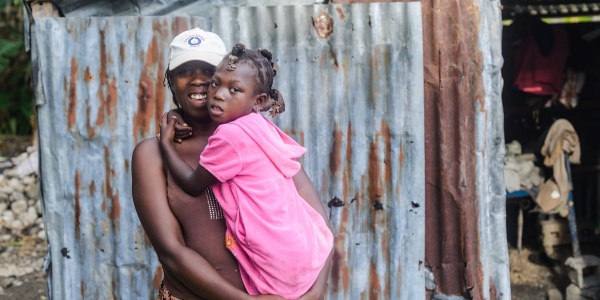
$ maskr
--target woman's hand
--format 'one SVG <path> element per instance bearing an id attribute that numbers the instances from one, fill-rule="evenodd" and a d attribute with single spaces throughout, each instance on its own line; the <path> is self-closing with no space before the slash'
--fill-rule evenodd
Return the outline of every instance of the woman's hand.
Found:
<path id="1" fill-rule="evenodd" d="M 173 109 L 168 112 L 168 116 L 169 120 L 172 116 L 176 117 L 175 128 L 175 132 L 173 141 L 178 143 L 182 143 L 182 141 L 192 136 L 192 127 L 188 126 L 183 120 L 179 111 L 181 110 L 177 109 Z"/>

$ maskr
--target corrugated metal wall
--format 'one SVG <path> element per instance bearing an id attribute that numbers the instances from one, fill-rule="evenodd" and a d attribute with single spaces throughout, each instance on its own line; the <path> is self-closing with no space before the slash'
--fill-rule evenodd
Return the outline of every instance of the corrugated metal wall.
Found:
<path id="1" fill-rule="evenodd" d="M 228 45 L 243 40 L 248 46 L 269 48 L 274 52 L 278 70 L 276 84 L 286 96 L 289 111 L 276 120 L 278 124 L 310 149 L 302 161 L 326 204 L 338 197 L 345 205 L 328 207 L 337 237 L 334 266 L 331 273 L 328 299 L 404 299 L 443 298 L 510 299 L 504 216 L 504 183 L 502 177 L 503 136 L 501 98 L 500 2 L 483 0 L 455 1 L 424 0 L 416 3 L 333 5 L 239 8 L 213 7 L 214 20 L 190 17 L 92 18 L 109 8 L 124 16 L 132 12 L 103 2 L 68 1 L 71 8 L 67 14 L 84 18 L 38 19 L 32 27 L 32 61 L 36 78 L 45 218 L 51 249 L 51 294 L 54 299 L 151 298 L 162 273 L 131 205 L 129 160 L 135 143 L 156 133 L 158 116 L 170 105 L 170 92 L 160 84 L 168 56 L 166 47 L 177 32 L 194 25 L 220 32 Z M 188 15 L 207 6 L 225 5 L 219 1 L 163 1 L 148 8 L 139 3 L 138 15 L 183 12 Z M 320 15 L 333 21 L 333 34 L 317 30 L 312 24 Z M 248 5 L 251 1 L 234 1 L 232 5 Z"/>
<path id="2" fill-rule="evenodd" d="M 303 159 L 304 166 L 320 192 L 323 200 L 328 201 L 336 197 L 343 201 L 343 207 L 328 207 L 336 235 L 335 254 L 328 299 L 421 299 L 425 296 L 423 275 L 424 247 L 424 173 L 423 99 L 421 9 L 420 2 L 413 3 L 256 7 L 220 8 L 213 21 L 214 31 L 219 33 L 228 46 L 242 40 L 251 48 L 266 48 L 273 51 L 278 73 L 275 82 L 287 99 L 289 112 L 276 119 L 277 124 L 310 149 Z M 330 17 L 334 30 L 329 37 L 320 37 L 313 23 Z"/>
<path id="3" fill-rule="evenodd" d="M 423 0 L 424 22 L 425 116 L 426 182 L 426 265 L 431 271 L 432 282 L 428 284 L 430 298 L 456 297 L 478 299 L 510 299 L 510 287 L 508 267 L 508 252 L 506 236 L 504 179 L 502 174 L 504 149 L 503 118 L 501 91 L 502 80 L 500 70 L 502 65 L 500 1 L 474 0 L 457 0 L 449 1 Z"/>
<path id="4" fill-rule="evenodd" d="M 285 95 L 287 112 L 276 120 L 279 125 L 309 149 L 302 162 L 326 204 L 337 196 L 345 205 L 328 207 L 337 238 L 328 299 L 424 299 L 425 196 L 424 165 L 423 59 L 420 2 L 409 3 L 225 8 L 218 8 L 213 30 L 222 35 L 228 45 L 239 39 L 251 47 L 270 48 L 276 58 L 278 73 L 275 83 Z M 130 158 L 134 145 L 143 138 L 154 136 L 158 117 L 170 106 L 168 90 L 162 84 L 162 75 L 166 66 L 169 43 L 176 33 L 193 26 L 210 29 L 209 21 L 201 18 L 151 17 L 121 18 L 38 18 L 32 29 L 32 54 L 36 75 L 44 214 L 50 247 L 51 269 L 51 296 L 55 299 L 150 299 L 160 277 L 160 268 L 136 216 L 130 197 Z M 312 24 L 322 16 L 328 16 L 333 23 L 333 33 L 328 35 Z"/>
<path id="5" fill-rule="evenodd" d="M 32 58 L 39 70 L 39 79 L 36 83 L 37 93 L 43 212 L 50 249 L 50 292 L 53 299 L 151 299 L 155 288 L 153 282 L 160 281 L 161 275 L 155 254 L 146 238 L 132 203 L 130 161 L 133 148 L 137 142 L 155 134 L 157 121 L 164 111 L 170 107 L 168 89 L 163 86 L 162 80 L 168 57 L 168 45 L 177 33 L 192 26 L 209 27 L 208 20 L 200 18 L 129 17 L 125 18 L 38 18 L 32 30 Z"/>

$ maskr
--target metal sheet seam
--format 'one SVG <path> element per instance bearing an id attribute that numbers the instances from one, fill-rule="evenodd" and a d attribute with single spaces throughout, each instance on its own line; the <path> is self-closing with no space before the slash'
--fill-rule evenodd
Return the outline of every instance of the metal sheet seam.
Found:
<path id="1" fill-rule="evenodd" d="M 483 58 L 482 76 L 485 90 L 485 99 L 478 99 L 476 113 L 477 138 L 476 143 L 477 167 L 478 178 L 477 191 L 479 207 L 480 258 L 483 271 L 483 291 L 485 299 L 511 299 L 509 274 L 508 247 L 506 233 L 505 194 L 503 170 L 504 146 L 504 138 L 502 100 L 501 96 L 502 86 L 501 70 L 502 64 L 501 42 L 502 28 L 501 6 L 500 1 L 490 1 L 478 0 L 480 12 L 481 24 L 478 36 Z"/>

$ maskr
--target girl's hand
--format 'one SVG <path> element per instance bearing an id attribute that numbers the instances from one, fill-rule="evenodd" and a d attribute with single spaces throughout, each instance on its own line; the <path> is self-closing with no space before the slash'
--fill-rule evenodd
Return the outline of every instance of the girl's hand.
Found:
<path id="1" fill-rule="evenodd" d="M 160 129 L 159 138 L 161 142 L 161 144 L 165 142 L 169 143 L 174 140 L 175 131 L 174 127 L 176 122 L 177 117 L 173 116 L 169 118 L 168 115 L 170 114 L 167 112 L 168 113 L 164 113 L 161 119 L 160 125 Z"/>
<path id="2" fill-rule="evenodd" d="M 176 120 L 175 127 L 175 132 L 173 141 L 178 143 L 182 143 L 182 141 L 192 136 L 192 128 L 185 123 L 184 124 L 183 119 L 179 113 L 179 109 L 173 109 L 168 112 L 168 117 L 170 120 L 173 116 L 177 118 Z"/>

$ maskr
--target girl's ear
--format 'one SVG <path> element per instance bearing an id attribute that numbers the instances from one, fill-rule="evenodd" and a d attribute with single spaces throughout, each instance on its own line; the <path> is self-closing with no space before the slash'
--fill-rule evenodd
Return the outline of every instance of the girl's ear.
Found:
<path id="1" fill-rule="evenodd" d="M 258 95 L 257 95 L 255 99 L 254 107 L 254 111 L 258 112 L 259 111 L 263 111 L 263 110 L 269 99 L 269 98 L 266 93 L 262 93 Z"/>

